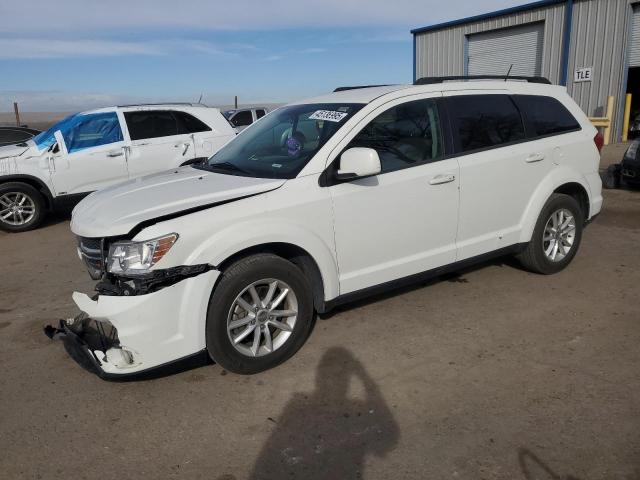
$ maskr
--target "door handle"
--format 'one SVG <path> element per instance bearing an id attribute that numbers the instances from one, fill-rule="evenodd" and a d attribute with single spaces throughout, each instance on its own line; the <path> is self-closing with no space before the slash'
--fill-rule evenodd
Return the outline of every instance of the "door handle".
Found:
<path id="1" fill-rule="evenodd" d="M 545 156 L 545 155 L 540 153 L 536 153 L 528 156 L 525 161 L 528 163 L 533 163 L 538 162 L 544 160 Z"/>
<path id="2" fill-rule="evenodd" d="M 118 157 L 123 155 L 125 153 L 121 150 L 117 151 L 111 151 L 107 153 L 107 156 L 110 157 Z"/>
<path id="3" fill-rule="evenodd" d="M 442 175 L 437 175 L 432 178 L 429 182 L 430 185 L 438 185 L 452 182 L 456 179 L 454 174 L 444 174 Z"/>

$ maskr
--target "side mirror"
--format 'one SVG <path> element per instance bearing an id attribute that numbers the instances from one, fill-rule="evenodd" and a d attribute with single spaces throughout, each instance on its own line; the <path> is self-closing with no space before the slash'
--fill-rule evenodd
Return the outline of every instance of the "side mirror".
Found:
<path id="1" fill-rule="evenodd" d="M 67 154 L 66 145 L 61 131 L 59 130 L 58 130 L 54 132 L 54 136 L 56 140 L 57 147 L 60 152 L 66 155 Z"/>
<path id="2" fill-rule="evenodd" d="M 347 150 L 341 155 L 340 162 L 340 166 L 336 174 L 336 178 L 340 180 L 347 180 L 376 175 L 381 173 L 381 166 L 378 154 L 374 149 L 355 147 Z"/>

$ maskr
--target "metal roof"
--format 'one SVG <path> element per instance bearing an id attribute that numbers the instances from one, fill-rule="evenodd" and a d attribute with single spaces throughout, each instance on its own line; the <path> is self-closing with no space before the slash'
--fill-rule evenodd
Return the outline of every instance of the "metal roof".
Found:
<path id="1" fill-rule="evenodd" d="M 483 20 L 501 16 L 540 8 L 566 2 L 568 0 L 538 0 L 538 1 L 487 13 L 441 23 L 410 30 L 412 34 L 416 34 L 445 28 L 449 27 Z"/>

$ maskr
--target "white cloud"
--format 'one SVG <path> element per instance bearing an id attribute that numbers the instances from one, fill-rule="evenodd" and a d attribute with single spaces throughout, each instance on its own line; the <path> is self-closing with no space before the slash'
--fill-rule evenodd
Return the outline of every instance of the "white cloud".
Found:
<path id="1" fill-rule="evenodd" d="M 62 32 L 66 33 L 89 32 L 96 33 L 121 29 L 143 31 L 163 28 L 180 29 L 195 28 L 205 30 L 267 30 L 281 28 L 306 28 L 325 27 L 329 28 L 390 26 L 417 27 L 445 20 L 453 19 L 524 3 L 530 0 L 485 0 L 473 2 L 466 0 L 394 0 L 272 0 L 268 1 L 252 0 L 188 0 L 181 2 L 169 0 L 32 0 L 28 1 L 4 1 L 0 7 L 0 32 Z"/>
<path id="2" fill-rule="evenodd" d="M 31 38 L 0 38 L 0 59 L 34 59 L 72 57 L 96 57 L 134 55 L 146 55 L 157 56 L 176 52 L 189 51 L 207 55 L 214 55 L 231 54 L 211 43 L 197 40 L 128 41 L 100 40 L 88 39 L 66 40 Z"/>

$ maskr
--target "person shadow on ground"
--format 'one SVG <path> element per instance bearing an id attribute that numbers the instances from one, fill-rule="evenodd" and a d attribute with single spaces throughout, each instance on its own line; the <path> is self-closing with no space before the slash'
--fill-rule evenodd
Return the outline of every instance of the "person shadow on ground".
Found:
<path id="1" fill-rule="evenodd" d="M 367 455 L 383 457 L 393 450 L 399 439 L 399 429 L 381 393 L 360 362 L 345 348 L 333 347 L 324 354 L 317 369 L 315 390 L 310 394 L 296 393 L 285 407 L 280 417 L 275 420 L 275 429 L 264 445 L 255 463 L 249 479 L 254 480 L 294 479 L 317 480 L 342 480 L 363 478 L 364 461 Z M 352 380 L 360 380 L 365 395 L 351 396 L 349 392 Z"/>

